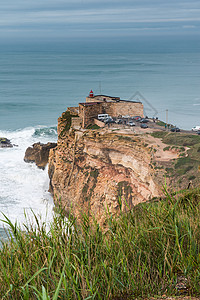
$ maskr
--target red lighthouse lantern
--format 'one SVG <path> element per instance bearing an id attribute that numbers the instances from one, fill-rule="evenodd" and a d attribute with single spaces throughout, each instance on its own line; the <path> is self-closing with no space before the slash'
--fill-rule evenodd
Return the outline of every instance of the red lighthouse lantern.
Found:
<path id="1" fill-rule="evenodd" d="M 94 97 L 94 94 L 92 90 L 91 90 L 89 94 L 89 97 Z"/>

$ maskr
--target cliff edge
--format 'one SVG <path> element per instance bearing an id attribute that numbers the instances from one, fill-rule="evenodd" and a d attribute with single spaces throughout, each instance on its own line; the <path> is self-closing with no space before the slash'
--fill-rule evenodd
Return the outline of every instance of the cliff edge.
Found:
<path id="1" fill-rule="evenodd" d="M 104 224 L 104 219 L 105 209 L 115 214 L 120 210 L 127 211 L 135 205 L 139 203 L 161 195 L 161 189 L 154 170 L 151 163 L 152 159 L 152 148 L 147 147 L 142 139 L 133 133 L 121 135 L 118 131 L 106 130 L 77 130 L 69 129 L 68 123 L 71 121 L 63 115 L 58 120 L 58 140 L 57 147 L 50 150 L 49 161 L 50 190 L 54 198 L 55 204 L 60 206 L 68 212 L 72 210 L 73 214 L 79 218 L 82 212 L 96 217 L 100 224 Z"/>

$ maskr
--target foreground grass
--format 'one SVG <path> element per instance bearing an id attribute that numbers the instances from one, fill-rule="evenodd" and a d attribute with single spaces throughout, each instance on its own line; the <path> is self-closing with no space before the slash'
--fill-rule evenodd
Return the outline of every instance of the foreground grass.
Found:
<path id="1" fill-rule="evenodd" d="M 47 234 L 44 224 L 36 229 L 30 226 L 26 226 L 26 233 L 6 219 L 10 229 L 10 243 L 4 243 L 0 253 L 0 299 L 112 299 L 131 299 L 165 294 L 174 295 L 178 292 L 176 285 L 179 276 L 183 276 L 187 281 L 187 294 L 192 295 L 200 295 L 200 209 L 199 205 L 200 195 L 200 190 L 198 189 L 181 196 L 169 196 L 166 192 L 166 200 L 139 205 L 126 214 L 120 214 L 119 218 L 114 218 L 108 212 L 104 230 L 102 230 L 95 221 L 89 222 L 86 215 L 79 226 L 71 216 L 68 223 L 62 215 L 54 219 L 50 230 Z"/>

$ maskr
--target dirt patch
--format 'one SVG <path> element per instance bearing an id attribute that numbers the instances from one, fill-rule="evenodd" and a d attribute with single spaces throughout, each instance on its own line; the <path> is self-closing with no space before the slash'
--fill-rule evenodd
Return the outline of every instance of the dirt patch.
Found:
<path id="1" fill-rule="evenodd" d="M 154 158 L 156 161 L 160 161 L 165 162 L 175 159 L 178 159 L 180 155 L 180 151 L 179 150 L 175 148 L 173 149 L 170 147 L 167 148 L 165 144 L 158 138 L 156 138 L 150 135 L 142 137 L 146 140 L 145 141 L 150 145 L 147 147 L 153 147 L 154 151 Z"/>

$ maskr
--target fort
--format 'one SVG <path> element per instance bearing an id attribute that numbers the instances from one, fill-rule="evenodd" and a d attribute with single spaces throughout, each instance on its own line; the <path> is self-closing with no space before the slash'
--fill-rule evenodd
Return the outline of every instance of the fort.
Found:
<path id="1" fill-rule="evenodd" d="M 104 124 L 98 120 L 98 114 L 109 114 L 113 118 L 125 116 L 129 115 L 128 116 L 132 117 L 137 115 L 143 117 L 144 115 L 143 109 L 143 105 L 141 102 L 137 101 L 123 100 L 119 97 L 115 97 L 104 95 L 94 95 L 93 91 L 91 90 L 88 97 L 86 97 L 86 102 L 80 103 L 78 107 L 69 107 L 68 110 L 72 115 L 78 115 L 78 117 L 72 119 L 72 127 L 76 128 L 79 127 L 85 128 L 89 125 L 96 124 L 103 128 Z"/>

